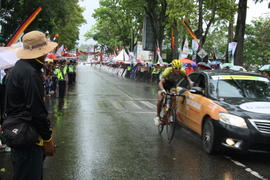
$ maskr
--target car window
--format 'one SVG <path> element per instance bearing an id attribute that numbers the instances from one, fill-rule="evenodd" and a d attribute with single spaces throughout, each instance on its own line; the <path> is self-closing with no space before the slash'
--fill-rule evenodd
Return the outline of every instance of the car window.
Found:
<path id="1" fill-rule="evenodd" d="M 186 80 L 188 79 L 183 79 L 176 85 L 182 87 L 186 89 L 190 89 L 190 86 L 188 81 Z"/>
<path id="2" fill-rule="evenodd" d="M 189 77 L 191 80 L 191 81 L 195 82 L 197 79 L 199 75 L 198 73 L 193 73 L 189 75 Z"/>
<path id="3" fill-rule="evenodd" d="M 242 98 L 255 99 L 262 100 L 266 100 L 270 98 L 270 82 L 265 78 L 266 79 L 261 78 L 257 80 L 249 79 L 236 79 L 230 78 L 232 79 L 222 79 L 220 80 L 216 79 L 212 79 L 210 80 L 209 89 L 209 93 L 214 96 L 217 97 Z M 256 78 L 255 75 L 254 78 Z"/>
<path id="4" fill-rule="evenodd" d="M 194 86 L 201 87 L 203 89 L 205 89 L 205 78 L 201 73 L 194 82 L 193 80 L 194 84 Z"/>
<path id="5" fill-rule="evenodd" d="M 241 89 L 240 89 L 228 81 L 226 80 L 213 80 L 215 81 L 210 81 L 210 87 L 209 89 L 210 93 L 216 97 L 235 97 L 240 98 L 244 97 L 242 93 L 241 94 Z"/>

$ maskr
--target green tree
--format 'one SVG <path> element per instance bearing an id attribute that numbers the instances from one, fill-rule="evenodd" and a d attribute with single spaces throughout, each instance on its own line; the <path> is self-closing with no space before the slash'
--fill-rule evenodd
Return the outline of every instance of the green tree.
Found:
<path id="1" fill-rule="evenodd" d="M 109 46 L 111 49 L 122 46 L 129 47 L 132 51 L 135 44 L 136 45 L 137 41 L 141 39 L 141 34 L 143 14 L 143 1 L 123 0 L 101 0 L 99 8 L 95 10 L 93 16 L 96 20 L 96 25 L 84 35 L 87 38 L 92 38 L 97 41 L 101 44 Z"/>
<path id="2" fill-rule="evenodd" d="M 227 47 L 227 26 L 226 24 L 222 24 L 224 25 L 214 26 L 216 27 L 211 30 L 213 31 L 210 31 L 206 41 L 204 45 L 204 49 L 208 52 L 217 57 L 217 55 L 224 57 L 225 53 L 226 55 Z"/>
<path id="3" fill-rule="evenodd" d="M 195 8 L 196 6 L 193 0 L 167 0 L 167 9 L 166 13 L 168 18 L 167 21 L 166 36 L 167 34 L 167 42 L 173 38 L 174 38 L 174 47 L 171 51 L 171 54 L 170 59 L 175 59 L 179 57 L 179 53 L 178 50 L 180 46 L 180 42 L 182 45 L 184 41 L 187 36 L 187 34 L 182 32 L 186 32 L 185 28 L 181 22 L 183 18 L 186 19 L 192 19 L 196 12 L 195 13 Z"/>
<path id="4" fill-rule="evenodd" d="M 246 65 L 255 64 L 262 65 L 266 64 L 270 64 L 270 50 L 269 52 L 270 46 L 270 36 L 269 38 L 270 30 L 270 18 L 260 18 L 253 20 L 251 24 L 247 24 L 246 27 L 246 32 L 244 48 L 244 61 Z"/>
<path id="5" fill-rule="evenodd" d="M 198 5 L 197 8 L 198 14 L 197 29 L 195 33 L 200 40 L 200 44 L 202 48 L 206 40 L 208 34 L 211 29 L 211 26 L 216 26 L 224 24 L 230 20 L 236 9 L 235 8 L 235 4 L 233 1 L 229 0 L 199 0 L 197 1 Z M 202 23 L 204 22 L 205 24 Z"/>
<path id="6" fill-rule="evenodd" d="M 169 25 L 175 29 L 177 23 L 183 18 L 187 21 L 190 26 L 194 31 L 197 37 L 200 41 L 200 46 L 203 47 L 210 32 L 211 39 L 209 43 L 207 44 L 207 48 L 209 52 L 213 52 L 221 50 L 220 48 L 214 47 L 211 49 L 209 45 L 211 44 L 215 44 L 215 41 L 223 40 L 223 37 L 218 37 L 218 35 L 227 35 L 221 31 L 227 22 L 231 20 L 232 18 L 231 14 L 234 14 L 236 10 L 236 5 L 234 1 L 230 0 L 192 0 L 185 1 L 187 0 L 167 0 L 168 4 L 167 12 L 168 16 L 168 25 Z M 182 26 L 178 26 L 176 33 L 182 32 L 182 37 L 175 35 L 175 40 L 176 44 L 180 44 L 176 41 L 178 41 L 183 43 L 186 36 L 188 32 L 185 30 L 181 30 Z M 223 44 L 221 49 L 225 49 Z M 174 56 L 177 57 L 176 52 Z"/>
<path id="7" fill-rule="evenodd" d="M 35 20 L 34 20 L 26 30 L 26 32 L 33 30 L 39 30 L 44 32 L 48 30 L 52 35 L 58 33 L 60 36 L 59 43 L 64 44 L 68 46 L 68 48 L 73 48 L 79 38 L 79 31 L 78 29 L 81 24 L 85 22 L 85 21 L 82 15 L 83 9 L 78 5 L 79 0 L 68 0 L 70 1 L 62 0 L 45 0 L 34 0 L 36 1 L 28 0 L 9 0 L 9 3 L 5 4 L 6 15 L 0 14 L 0 18 L 4 19 L 0 22 L 2 26 L 2 32 L 5 37 L 11 36 L 22 22 L 24 20 L 38 7 L 41 6 L 42 10 Z M 62 8 L 55 8 L 60 7 Z"/>
<path id="8" fill-rule="evenodd" d="M 237 42 L 237 47 L 235 53 L 235 58 L 234 56 L 235 61 L 234 64 L 239 65 L 243 65 L 243 54 L 244 40 L 245 30 L 246 20 L 247 4 L 247 0 L 239 0 L 238 7 L 238 14 L 237 23 L 235 31 L 234 41 Z"/>
<path id="9" fill-rule="evenodd" d="M 244 61 L 243 60 L 244 42 L 245 31 L 246 21 L 247 4 L 247 0 L 239 0 L 238 7 L 238 15 L 236 27 L 235 32 L 234 41 L 237 42 L 237 47 L 235 53 L 235 64 L 238 65 L 243 65 Z M 263 2 L 263 0 L 253 0 L 257 3 L 258 2 Z M 270 6 L 270 3 L 269 4 Z"/>
<path id="10" fill-rule="evenodd" d="M 145 14 L 149 17 L 151 26 L 152 26 L 154 37 L 154 41 L 156 45 L 157 43 L 161 51 L 162 49 L 162 42 L 164 38 L 164 32 L 167 21 L 167 17 L 166 13 L 167 9 L 167 1 L 165 0 L 145 0 L 146 3 L 144 8 L 145 12 Z"/>

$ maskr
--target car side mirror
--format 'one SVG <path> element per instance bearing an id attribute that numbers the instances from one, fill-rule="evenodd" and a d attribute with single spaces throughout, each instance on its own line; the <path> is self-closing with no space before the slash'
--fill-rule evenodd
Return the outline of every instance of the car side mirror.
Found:
<path id="1" fill-rule="evenodd" d="M 192 87 L 189 91 L 194 94 L 199 94 L 203 95 L 203 88 L 196 86 L 194 87 Z"/>

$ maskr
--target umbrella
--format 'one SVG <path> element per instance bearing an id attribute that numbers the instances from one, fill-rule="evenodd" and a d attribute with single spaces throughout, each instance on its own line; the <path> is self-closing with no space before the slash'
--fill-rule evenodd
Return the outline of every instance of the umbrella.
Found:
<path id="1" fill-rule="evenodd" d="M 48 59 L 58 60 L 58 59 L 55 54 L 51 53 L 50 52 L 47 56 Z"/>
<path id="2" fill-rule="evenodd" d="M 235 65 L 229 68 L 232 70 L 239 71 L 245 71 L 246 72 L 247 71 L 244 67 Z"/>
<path id="3" fill-rule="evenodd" d="M 135 61 L 138 63 L 143 63 L 143 61 L 138 59 Z"/>
<path id="4" fill-rule="evenodd" d="M 180 58 L 180 62 L 182 62 L 184 64 L 197 64 L 191 60 L 186 58 L 182 58 L 181 60 Z"/>
<path id="5" fill-rule="evenodd" d="M 199 69 L 206 70 L 211 70 L 212 69 L 209 65 L 204 62 L 199 62 L 197 65 Z"/>
<path id="6" fill-rule="evenodd" d="M 232 63 L 225 63 L 220 65 L 223 65 L 221 66 L 222 68 L 223 69 L 228 67 L 231 68 L 234 66 Z"/>
<path id="7" fill-rule="evenodd" d="M 212 65 L 218 65 L 222 63 L 219 61 L 212 61 L 208 64 L 211 66 Z"/>
<path id="8" fill-rule="evenodd" d="M 14 66 L 15 64 L 19 59 L 16 55 L 17 48 L 3 47 L 4 48 L 0 48 L 0 70 L 6 69 Z"/>
<path id="9" fill-rule="evenodd" d="M 258 70 L 261 71 L 265 71 L 270 72 L 270 64 L 268 64 L 263 66 Z"/>
<path id="10" fill-rule="evenodd" d="M 196 64 L 192 64 L 190 63 L 193 68 L 196 67 L 198 66 Z M 184 64 L 184 68 L 187 68 L 187 64 Z"/>

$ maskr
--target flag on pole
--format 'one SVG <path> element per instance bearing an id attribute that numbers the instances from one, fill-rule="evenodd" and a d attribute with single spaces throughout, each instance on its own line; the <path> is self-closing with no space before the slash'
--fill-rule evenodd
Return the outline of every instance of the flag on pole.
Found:
<path id="1" fill-rule="evenodd" d="M 38 7 L 28 18 L 23 21 L 21 25 L 17 28 L 15 32 L 11 37 L 7 44 L 6 45 L 7 47 L 13 45 L 11 44 L 16 43 L 18 39 L 24 31 L 31 23 L 36 17 L 40 12 L 43 9 L 40 7 Z"/>
<path id="2" fill-rule="evenodd" d="M 175 43 L 174 30 L 172 28 L 171 35 L 171 48 L 174 49 L 175 47 Z"/>
<path id="3" fill-rule="evenodd" d="M 56 52 L 56 56 L 58 57 L 62 56 L 62 54 L 64 51 L 64 45 L 63 45 L 59 48 L 58 49 Z"/>
<path id="4" fill-rule="evenodd" d="M 158 56 L 158 62 L 157 63 L 163 64 L 163 60 L 160 53 L 160 50 L 158 42 L 157 43 L 156 52 Z"/>
<path id="5" fill-rule="evenodd" d="M 182 22 L 184 26 L 185 26 L 189 33 L 192 37 L 194 39 L 198 42 L 198 38 L 197 37 L 190 27 L 189 26 L 183 18 L 182 21 Z"/>

